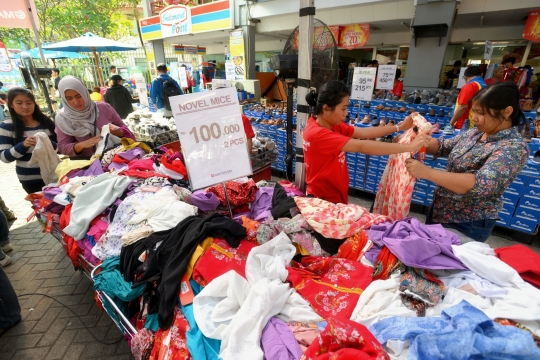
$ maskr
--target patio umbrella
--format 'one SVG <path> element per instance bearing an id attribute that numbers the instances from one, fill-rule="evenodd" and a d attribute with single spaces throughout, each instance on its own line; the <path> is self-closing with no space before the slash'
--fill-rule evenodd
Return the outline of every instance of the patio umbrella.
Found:
<path id="1" fill-rule="evenodd" d="M 62 51 L 43 50 L 46 59 L 78 59 L 89 58 L 85 55 L 74 52 Z M 40 59 L 41 57 L 39 53 L 39 49 L 35 48 L 28 51 L 28 52 L 32 58 Z M 15 54 L 10 56 L 11 59 L 19 59 L 21 55 Z"/>
<path id="2" fill-rule="evenodd" d="M 99 64 L 99 60 L 97 52 L 102 52 L 111 51 L 109 52 L 136 50 L 138 47 L 129 45 L 116 41 L 103 38 L 88 32 L 80 37 L 57 43 L 43 46 L 43 49 L 50 50 L 59 50 L 73 52 L 91 52 L 94 54 L 94 58 L 99 78 L 102 86 L 104 86 L 103 78 Z"/>

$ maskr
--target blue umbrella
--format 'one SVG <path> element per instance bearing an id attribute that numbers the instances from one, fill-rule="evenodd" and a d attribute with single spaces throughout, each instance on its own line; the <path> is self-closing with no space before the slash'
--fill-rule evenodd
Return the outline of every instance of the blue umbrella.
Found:
<path id="1" fill-rule="evenodd" d="M 96 52 L 115 51 L 127 51 L 136 49 L 139 47 L 100 37 L 91 33 L 86 33 L 80 37 L 57 43 L 43 46 L 43 49 L 52 50 L 58 50 L 76 52 L 92 52 L 94 55 L 95 62 L 102 86 L 103 86 L 103 79 L 99 65 L 99 60 Z"/>
<path id="2" fill-rule="evenodd" d="M 46 59 L 78 59 L 89 58 L 85 55 L 74 52 L 63 51 L 43 50 Z M 28 51 L 28 52 L 32 58 L 40 59 L 41 57 L 39 53 L 39 48 L 35 48 Z M 19 59 L 21 54 L 15 54 L 9 57 L 12 59 Z"/>

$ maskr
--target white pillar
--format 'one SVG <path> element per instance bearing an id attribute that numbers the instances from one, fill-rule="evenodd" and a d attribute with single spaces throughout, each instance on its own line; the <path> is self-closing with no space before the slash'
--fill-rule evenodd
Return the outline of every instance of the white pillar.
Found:
<path id="1" fill-rule="evenodd" d="M 526 65 L 526 62 L 530 52 L 532 45 L 532 41 L 529 41 L 528 43 L 522 59 L 521 64 L 522 67 Z"/>

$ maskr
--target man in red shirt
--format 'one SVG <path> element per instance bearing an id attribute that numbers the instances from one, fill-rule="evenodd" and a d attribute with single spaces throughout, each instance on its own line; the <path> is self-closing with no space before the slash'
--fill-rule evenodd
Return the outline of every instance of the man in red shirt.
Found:
<path id="1" fill-rule="evenodd" d="M 453 116 L 449 125 L 445 129 L 445 133 L 453 132 L 453 128 L 461 129 L 466 121 L 472 119 L 473 115 L 471 100 L 475 95 L 476 93 L 486 86 L 486 85 L 483 79 L 480 67 L 476 66 L 470 66 L 464 71 L 464 76 L 466 83 L 461 89 L 459 94 Z M 472 125 L 472 120 L 468 122 Z"/>
<path id="2" fill-rule="evenodd" d="M 516 75 L 516 70 L 514 67 L 515 61 L 516 63 L 516 58 L 514 57 L 509 57 L 504 60 L 503 60 L 502 64 L 505 69 L 505 71 L 503 77 L 501 81 L 506 82 L 510 81 L 514 81 L 515 73 Z"/>

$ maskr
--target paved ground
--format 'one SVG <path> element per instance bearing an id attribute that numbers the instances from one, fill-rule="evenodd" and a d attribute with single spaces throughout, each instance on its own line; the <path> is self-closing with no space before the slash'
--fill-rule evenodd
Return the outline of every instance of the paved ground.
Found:
<path id="1" fill-rule="evenodd" d="M 49 234 L 42 233 L 40 225 L 35 221 L 27 223 L 26 218 L 31 212 L 29 204 L 23 200 L 25 194 L 16 177 L 13 164 L 0 163 L 0 175 L 1 183 L 0 194 L 6 203 L 17 215 L 19 219 L 11 224 L 10 236 L 14 251 L 9 254 L 13 259 L 13 263 L 4 269 L 19 295 L 38 292 L 51 296 L 67 305 L 76 312 L 94 335 L 101 341 L 112 342 L 120 339 L 122 334 L 106 313 L 100 311 L 94 301 L 94 295 L 90 280 L 81 273 L 75 271 L 59 242 Z M 93 338 L 74 315 L 61 305 L 50 299 L 39 295 L 19 297 L 22 310 L 22 321 L 0 337 L 0 360 L 9 359 L 21 360 L 30 359 L 34 360 L 109 359 L 120 360 L 133 358 L 125 340 L 112 345 L 104 345 Z M 487 242 L 493 247 L 505 246 L 514 243 L 510 240 L 493 235 Z M 368 208 L 372 205 L 369 200 L 350 197 L 350 201 Z M 535 239 L 533 249 L 540 254 L 540 239 Z M 424 221 L 423 215 L 413 214 Z"/>

